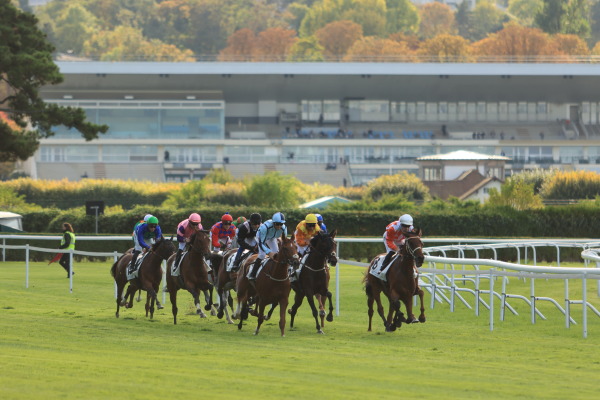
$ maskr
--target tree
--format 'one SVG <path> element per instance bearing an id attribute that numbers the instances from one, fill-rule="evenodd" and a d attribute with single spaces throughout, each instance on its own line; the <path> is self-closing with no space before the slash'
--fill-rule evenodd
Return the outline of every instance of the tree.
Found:
<path id="1" fill-rule="evenodd" d="M 589 55 L 590 53 L 589 47 L 588 47 L 586 42 L 580 37 L 574 34 L 557 34 L 553 36 L 553 40 L 559 53 L 566 55 L 573 55 L 578 56 L 585 55 Z"/>
<path id="2" fill-rule="evenodd" d="M 508 207 L 519 211 L 539 209 L 544 207 L 540 196 L 534 193 L 534 185 L 525 183 L 523 180 L 513 180 L 509 178 L 501 187 L 501 191 L 499 192 L 494 188 L 490 189 L 490 195 L 484 206 L 487 207 Z"/>
<path id="3" fill-rule="evenodd" d="M 473 44 L 472 47 L 474 53 L 479 55 L 502 56 L 512 56 L 517 58 L 522 57 L 527 58 L 538 55 L 557 55 L 558 51 L 550 36 L 539 29 L 535 28 L 528 28 L 512 23 L 508 23 L 504 29 L 494 34 L 489 35 L 487 38 Z"/>
<path id="4" fill-rule="evenodd" d="M 587 38 L 591 32 L 589 19 L 590 11 L 589 0 L 570 0 L 566 6 L 565 13 L 561 22 L 561 33 L 578 35 L 583 38 Z"/>
<path id="5" fill-rule="evenodd" d="M 456 33 L 456 22 L 454 14 L 449 6 L 436 2 L 424 4 L 419 10 L 420 18 L 420 23 L 419 32 L 421 37 L 426 39 L 443 34 L 452 34 Z"/>
<path id="6" fill-rule="evenodd" d="M 256 36 L 254 32 L 246 27 L 233 33 L 227 40 L 227 47 L 221 50 L 218 57 L 220 61 L 248 61 L 252 60 L 252 57 L 256 43 Z"/>
<path id="7" fill-rule="evenodd" d="M 388 34 L 400 33 L 415 34 L 418 30 L 420 20 L 419 19 L 419 14 L 415 5 L 409 0 L 387 0 L 386 3 L 387 7 L 386 16 L 386 30 Z"/>
<path id="8" fill-rule="evenodd" d="M 566 2 L 563 0 L 542 0 L 543 4 L 542 8 L 535 16 L 535 22 L 545 32 L 552 34 L 561 32 L 563 18 L 566 12 Z"/>
<path id="9" fill-rule="evenodd" d="M 394 175 L 383 175 L 375 179 L 368 184 L 365 193 L 365 198 L 375 201 L 379 201 L 386 195 L 392 195 L 403 194 L 409 201 L 420 200 L 425 200 L 430 199 L 429 190 L 418 177 L 405 171 Z"/>
<path id="10" fill-rule="evenodd" d="M 359 39 L 363 36 L 362 26 L 354 22 L 346 20 L 341 21 L 335 21 L 328 24 L 316 31 L 315 35 L 318 39 L 319 43 L 324 47 L 324 53 L 327 58 L 331 60 L 340 60 L 347 52 L 350 47 Z"/>
<path id="11" fill-rule="evenodd" d="M 41 86 L 61 83 L 63 78 L 51 57 L 54 47 L 46 41 L 44 34 L 37 27 L 37 19 L 34 15 L 17 10 L 9 0 L 0 0 L 0 87 L 0 105 L 9 115 L 11 120 L 18 126 L 17 130 L 12 129 L 7 123 L 0 121 L 0 161 L 13 161 L 17 159 L 25 160 L 34 154 L 39 145 L 39 140 L 53 135 L 52 126 L 62 125 L 78 130 L 86 140 L 97 138 L 98 133 L 107 131 L 109 127 L 96 125 L 86 122 L 85 112 L 81 108 L 63 107 L 53 104 L 47 104 L 39 96 L 38 90 Z"/>
<path id="12" fill-rule="evenodd" d="M 271 28 L 259 33 L 254 51 L 254 59 L 258 61 L 285 61 L 285 60 L 290 49 L 297 40 L 295 31 L 278 27 L 276 28 Z"/>
<path id="13" fill-rule="evenodd" d="M 437 62 L 466 62 L 469 60 L 470 50 L 470 44 L 468 40 L 460 36 L 446 34 L 442 34 L 423 42 L 418 52 L 419 54 L 432 57 Z"/>
<path id="14" fill-rule="evenodd" d="M 346 56 L 344 57 L 344 61 L 371 61 L 375 60 L 381 62 L 389 61 L 392 62 L 400 60 L 405 61 L 411 61 L 415 59 L 414 53 L 410 50 L 406 42 L 399 42 L 389 39 L 382 39 L 374 37 L 365 37 L 355 42 L 348 51 Z"/>
<path id="15" fill-rule="evenodd" d="M 296 178 L 290 175 L 282 175 L 276 172 L 271 172 L 264 175 L 256 175 L 249 181 L 246 187 L 246 195 L 250 203 L 256 206 L 275 207 L 293 207 L 298 205 L 298 197 L 295 192 L 296 188 L 301 186 L 301 182 Z"/>
<path id="16" fill-rule="evenodd" d="M 469 19 L 469 31 L 470 35 L 469 39 L 474 40 L 479 40 L 485 37 L 490 33 L 496 32 L 502 29 L 503 23 L 507 21 L 507 16 L 502 11 L 498 10 L 494 4 L 487 0 L 479 0 Z"/>
<path id="17" fill-rule="evenodd" d="M 529 27 L 533 27 L 535 23 L 535 16 L 542 10 L 543 2 L 542 0 L 510 0 L 508 10 L 511 15 L 515 16 L 518 20 L 519 24 Z"/>
<path id="18" fill-rule="evenodd" d="M 163 202 L 162 206 L 174 209 L 196 208 L 205 200 L 206 192 L 206 184 L 204 181 L 196 180 L 185 182 L 178 190 L 170 191 L 167 199 Z"/>
<path id="19" fill-rule="evenodd" d="M 288 62 L 308 62 L 323 61 L 326 59 L 323 55 L 324 48 L 319 43 L 319 42 L 315 36 L 310 36 L 310 37 L 298 39 L 290 49 L 287 59 Z"/>

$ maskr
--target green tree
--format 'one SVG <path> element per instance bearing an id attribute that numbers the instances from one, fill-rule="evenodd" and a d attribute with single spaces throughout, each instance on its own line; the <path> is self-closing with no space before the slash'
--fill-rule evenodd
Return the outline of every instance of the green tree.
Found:
<path id="1" fill-rule="evenodd" d="M 566 12 L 567 1 L 562 0 L 542 0 L 543 4 L 541 9 L 535 16 L 535 22 L 541 29 L 548 33 L 552 34 L 561 32 L 563 18 Z"/>
<path id="2" fill-rule="evenodd" d="M 510 14 L 517 18 L 519 23 L 524 26 L 533 27 L 535 23 L 535 16 L 541 11 L 543 4 L 543 0 L 510 0 L 508 10 Z"/>
<path id="3" fill-rule="evenodd" d="M 324 61 L 325 58 L 323 54 L 325 48 L 319 44 L 319 42 L 315 36 L 310 36 L 310 37 L 298 39 L 290 49 L 288 54 L 287 61 L 292 62 L 300 62 L 304 61 L 307 62 Z"/>
<path id="4" fill-rule="evenodd" d="M 0 161 L 13 161 L 17 159 L 25 160 L 34 154 L 39 145 L 39 140 L 53 135 L 52 126 L 62 125 L 79 130 L 87 141 L 96 138 L 98 133 L 107 131 L 109 127 L 96 125 L 86 122 L 85 112 L 79 108 L 65 107 L 44 103 L 37 92 L 41 86 L 60 83 L 64 79 L 52 59 L 53 46 L 47 42 L 45 36 L 37 27 L 38 20 L 34 15 L 20 11 L 13 6 L 10 0 L 0 0 L 0 94 L 0 106 L 9 112 L 10 118 L 19 127 L 16 131 L 4 122 L 0 122 Z"/>
<path id="5" fill-rule="evenodd" d="M 416 6 L 409 0 L 387 0 L 386 3 L 387 7 L 386 14 L 386 30 L 388 34 L 392 34 L 400 32 L 403 33 L 412 34 L 417 33 L 420 22 L 420 18 Z"/>
<path id="6" fill-rule="evenodd" d="M 566 4 L 565 14 L 561 23 L 562 26 L 561 33 L 578 35 L 583 38 L 587 38 L 591 31 L 589 18 L 590 12 L 590 7 L 589 0 L 571 0 Z"/>
<path id="7" fill-rule="evenodd" d="M 246 186 L 246 195 L 250 203 L 255 206 L 274 207 L 294 207 L 299 204 L 298 197 L 295 189 L 301 186 L 301 182 L 293 176 L 287 175 L 282 175 L 277 172 L 271 172 L 264 175 L 257 175 L 250 179 Z"/>
<path id="8" fill-rule="evenodd" d="M 403 194 L 409 201 L 420 200 L 426 200 L 430 198 L 429 191 L 427 187 L 422 182 L 418 177 L 405 171 L 402 172 L 394 175 L 383 175 L 375 179 L 368 184 L 365 193 L 365 198 L 375 201 L 379 201 L 385 195 Z"/>
<path id="9" fill-rule="evenodd" d="M 204 181 L 212 183 L 225 184 L 229 182 L 234 182 L 235 180 L 232 175 L 231 172 L 223 168 L 212 168 L 209 172 L 203 179 Z"/>
<path id="10" fill-rule="evenodd" d="M 496 32 L 502 29 L 503 23 L 507 21 L 508 17 L 493 4 L 487 0 L 479 0 L 469 19 L 469 25 L 470 27 L 469 32 L 471 40 L 479 40 L 487 36 L 487 34 Z"/>
<path id="11" fill-rule="evenodd" d="M 161 206 L 174 209 L 193 208 L 197 208 L 199 204 L 203 203 L 205 201 L 206 193 L 206 183 L 200 180 L 192 180 L 194 181 L 189 181 L 182 185 L 179 190 L 170 191 L 168 198 L 163 203 Z"/>
<path id="12" fill-rule="evenodd" d="M 501 187 L 501 191 L 499 193 L 494 187 L 490 191 L 490 195 L 484 206 L 492 208 L 503 207 L 511 208 L 519 211 L 539 209 L 544 208 L 540 195 L 534 194 L 534 185 L 525 183 L 523 180 L 514 180 L 509 178 Z"/>

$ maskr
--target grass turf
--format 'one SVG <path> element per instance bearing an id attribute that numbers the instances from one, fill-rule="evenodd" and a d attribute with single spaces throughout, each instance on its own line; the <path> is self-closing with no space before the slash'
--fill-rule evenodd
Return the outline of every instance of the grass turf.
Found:
<path id="1" fill-rule="evenodd" d="M 597 399 L 597 378 L 600 371 L 600 319 L 589 311 L 588 339 L 582 339 L 581 324 L 565 329 L 564 316 L 548 303 L 537 303 L 548 319 L 531 325 L 528 306 L 522 301 L 510 300 L 520 315 L 507 314 L 505 322 L 498 321 L 497 300 L 495 330 L 489 331 L 487 310 L 479 317 L 458 302 L 455 313 L 450 313 L 448 304 L 437 304 L 433 310 L 429 308 L 430 295 L 425 295 L 427 323 L 404 326 L 394 333 L 385 333 L 379 318 L 374 316 L 374 332 L 367 332 L 366 300 L 361 281 L 364 268 L 341 266 L 341 315 L 325 325 L 325 335 L 317 335 L 307 302 L 299 309 L 294 330 L 286 326 L 286 337 L 280 338 L 276 317 L 264 324 L 258 337 L 253 335 L 256 320 L 252 317 L 242 330 L 214 317 L 201 320 L 194 315 L 191 295 L 180 291 L 178 325 L 173 325 L 169 301 L 151 320 L 145 317 L 143 302 L 121 312 L 121 318 L 115 319 L 114 289 L 108 263 L 77 263 L 73 294 L 69 292 L 64 272 L 59 266 L 31 263 L 30 289 L 24 289 L 24 263 L 1 263 L 2 281 L 0 297 L 0 399 L 29 399 L 39 397 L 46 399 L 167 398 L 232 398 L 357 399 L 374 398 L 481 399 Z M 563 286 L 561 280 L 535 281 L 540 295 L 553 297 L 562 304 Z M 511 278 L 509 292 L 528 295 L 529 283 Z M 589 282 L 588 300 L 599 309 L 595 282 Z M 581 306 L 573 306 L 573 317 L 581 323 Z M 580 281 L 576 281 L 570 295 L 575 299 Z M 464 295 L 472 305 L 472 296 Z"/>

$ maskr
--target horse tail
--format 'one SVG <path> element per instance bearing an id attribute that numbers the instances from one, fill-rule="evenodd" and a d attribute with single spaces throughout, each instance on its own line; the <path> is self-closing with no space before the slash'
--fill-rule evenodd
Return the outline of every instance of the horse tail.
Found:
<path id="1" fill-rule="evenodd" d="M 119 260 L 118 260 L 114 262 L 110 270 L 110 272 L 113 278 L 117 277 L 116 276 L 116 268 Z"/>

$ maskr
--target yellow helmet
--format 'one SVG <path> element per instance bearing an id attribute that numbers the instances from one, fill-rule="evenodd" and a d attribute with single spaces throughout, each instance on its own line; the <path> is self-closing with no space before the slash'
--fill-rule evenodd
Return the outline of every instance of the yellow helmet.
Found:
<path id="1" fill-rule="evenodd" d="M 315 214 L 308 214 L 305 219 L 306 224 L 307 223 L 316 224 L 318 222 Z"/>

